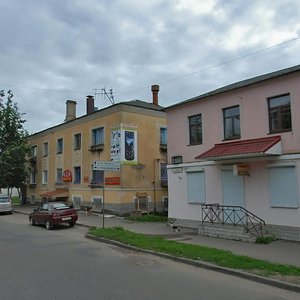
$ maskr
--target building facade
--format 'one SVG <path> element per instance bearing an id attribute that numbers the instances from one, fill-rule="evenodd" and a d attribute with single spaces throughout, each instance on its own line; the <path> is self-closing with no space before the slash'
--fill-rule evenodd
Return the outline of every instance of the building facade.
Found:
<path id="1" fill-rule="evenodd" d="M 66 104 L 66 117 L 65 122 L 32 135 L 28 139 L 32 149 L 32 155 L 30 159 L 31 170 L 27 192 L 27 201 L 33 203 L 48 200 L 59 200 L 71 203 L 78 209 L 87 206 L 92 206 L 95 211 L 102 211 L 104 195 L 105 211 L 122 216 L 135 211 L 147 212 L 152 211 L 162 211 L 166 209 L 167 197 L 167 139 L 166 116 L 158 102 L 158 86 L 152 86 L 153 102 L 149 103 L 137 100 L 115 104 L 100 110 L 95 110 L 93 96 L 87 96 L 87 113 L 83 116 L 76 118 L 76 102 L 68 100 Z M 119 171 L 103 170 L 95 167 L 95 162 L 120 165 Z"/>
<path id="2" fill-rule="evenodd" d="M 168 149 L 169 217 L 175 219 L 178 224 L 199 228 L 200 233 L 206 222 L 229 223 L 233 216 L 241 221 L 244 217 L 238 210 L 248 213 L 247 217 L 254 216 L 261 220 L 266 233 L 271 234 L 278 238 L 293 240 L 300 240 L 300 219 L 299 198 L 300 176 L 300 117 L 298 113 L 300 106 L 300 65 L 235 83 L 177 104 L 167 108 L 168 132 Z"/>

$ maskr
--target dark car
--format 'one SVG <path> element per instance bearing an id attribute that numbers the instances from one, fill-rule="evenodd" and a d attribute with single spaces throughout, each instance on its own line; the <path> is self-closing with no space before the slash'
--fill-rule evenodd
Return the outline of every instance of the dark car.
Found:
<path id="1" fill-rule="evenodd" d="M 62 224 L 69 224 L 71 228 L 75 225 L 78 218 L 78 215 L 75 209 L 66 205 L 65 203 L 57 202 L 51 202 L 49 203 L 44 203 L 34 210 L 29 216 L 29 220 L 32 225 L 40 224 L 45 225 L 48 230 L 53 228 L 55 225 Z"/>

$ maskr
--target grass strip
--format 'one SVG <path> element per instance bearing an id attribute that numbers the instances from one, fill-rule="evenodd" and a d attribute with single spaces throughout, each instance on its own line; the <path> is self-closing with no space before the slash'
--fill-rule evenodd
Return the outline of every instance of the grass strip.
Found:
<path id="1" fill-rule="evenodd" d="M 126 230 L 119 226 L 118 227 L 104 228 L 93 228 L 88 232 L 92 235 L 105 238 L 110 239 L 141 248 L 163 253 L 171 254 L 177 257 L 183 257 L 195 260 L 199 260 L 212 263 L 221 266 L 234 269 L 239 269 L 247 271 L 254 271 L 266 276 L 275 275 L 275 274 L 286 275 L 300 276 L 300 267 L 278 264 L 245 256 L 233 254 L 231 251 L 217 249 L 199 245 L 187 244 L 179 242 L 166 240 L 162 237 L 155 237 L 137 233 Z"/>
<path id="2" fill-rule="evenodd" d="M 132 217 L 128 217 L 128 221 L 129 220 L 140 222 L 157 222 L 166 223 L 167 221 L 167 217 L 165 216 L 149 214 L 140 216 Z"/>

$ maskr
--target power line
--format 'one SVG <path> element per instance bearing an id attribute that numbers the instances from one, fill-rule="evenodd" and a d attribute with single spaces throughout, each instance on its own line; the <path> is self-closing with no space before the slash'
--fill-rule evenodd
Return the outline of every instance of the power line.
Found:
<path id="1" fill-rule="evenodd" d="M 160 85 L 173 81 L 183 78 L 192 76 L 208 70 L 222 66 L 254 55 L 264 52 L 273 48 L 278 47 L 297 40 L 300 39 L 300 36 L 280 43 L 268 47 L 263 49 L 258 50 L 254 52 L 249 53 L 220 63 L 206 67 L 202 69 L 189 73 L 185 74 L 169 79 L 168 79 L 164 81 L 158 82 L 156 83 Z M 150 85 L 143 87 L 132 90 L 125 92 L 120 93 L 114 96 L 117 96 L 137 91 L 145 89 L 148 89 L 152 86 Z"/>
<path id="2" fill-rule="evenodd" d="M 160 85 L 161 85 L 166 83 L 195 75 L 203 72 L 209 70 L 228 64 L 237 61 L 269 50 L 295 41 L 300 39 L 300 36 L 268 47 L 237 57 L 214 65 L 209 66 L 193 72 L 185 74 L 172 78 L 162 81 L 156 83 Z M 72 93 L 76 92 L 77 93 L 85 93 L 87 94 L 91 92 L 89 90 L 89 92 L 81 90 L 77 90 L 59 89 L 44 88 L 30 87 L 24 87 L 15 85 L 3 84 L 0 83 L 0 86 L 6 86 L 12 88 L 16 88 L 33 90 L 44 91 L 50 91 L 66 93 L 67 92 Z M 146 86 L 127 91 L 123 92 L 121 92 L 114 97 L 126 94 L 146 89 L 150 89 L 151 85 Z"/>

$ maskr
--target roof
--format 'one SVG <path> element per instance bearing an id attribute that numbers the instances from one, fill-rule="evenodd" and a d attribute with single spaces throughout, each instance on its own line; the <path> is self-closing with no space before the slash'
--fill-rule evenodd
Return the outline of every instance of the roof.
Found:
<path id="1" fill-rule="evenodd" d="M 69 193 L 69 191 L 65 189 L 55 189 L 57 190 L 53 190 L 45 192 L 40 194 L 40 196 L 47 198 L 57 198 L 68 197 Z"/>
<path id="2" fill-rule="evenodd" d="M 69 121 L 61 123 L 51 127 L 45 129 L 34 133 L 29 135 L 28 138 L 42 133 L 55 128 L 58 128 L 67 124 L 70 124 L 79 120 L 82 119 L 89 117 L 92 115 L 99 113 L 99 112 L 108 111 L 113 108 L 118 107 L 122 110 L 121 106 L 124 105 L 146 109 L 160 112 L 165 113 L 164 111 L 164 107 L 163 107 L 159 105 L 154 105 L 153 103 L 147 102 L 140 100 L 131 100 L 131 101 L 115 103 L 115 104 L 99 109 L 89 114 L 85 114 Z"/>
<path id="3" fill-rule="evenodd" d="M 119 104 L 123 104 L 133 106 L 142 108 L 147 109 L 155 110 L 160 111 L 164 110 L 164 107 L 160 106 L 161 105 L 156 105 L 152 103 L 139 100 L 135 99 L 137 100 L 133 100 L 124 102 L 120 102 Z"/>
<path id="4" fill-rule="evenodd" d="M 252 157 L 273 155 L 277 155 L 281 154 L 281 149 L 273 149 L 273 147 L 281 141 L 281 136 L 273 136 L 271 137 L 258 138 L 252 139 L 235 141 L 223 143 L 215 144 L 215 146 L 203 153 L 196 157 L 194 159 L 215 160 L 229 159 L 238 158 L 243 158 Z"/>
<path id="5" fill-rule="evenodd" d="M 230 91 L 256 84 L 261 82 L 275 78 L 300 71 L 300 64 L 295 66 L 283 69 L 273 72 L 262 75 L 257 76 L 249 79 L 244 80 L 225 86 L 209 92 L 200 95 L 186 100 L 170 106 L 165 109 L 165 110 L 188 103 L 212 96 Z"/>

